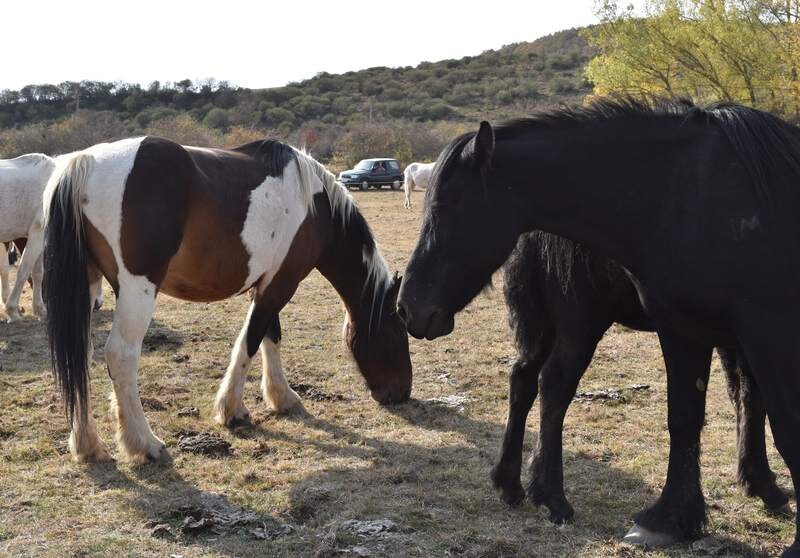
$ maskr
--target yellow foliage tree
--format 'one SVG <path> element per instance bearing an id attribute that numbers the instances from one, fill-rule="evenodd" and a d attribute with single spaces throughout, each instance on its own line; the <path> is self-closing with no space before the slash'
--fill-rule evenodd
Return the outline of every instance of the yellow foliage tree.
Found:
<path id="1" fill-rule="evenodd" d="M 619 93 L 637 95 L 647 94 L 684 95 L 703 101 L 735 101 L 796 117 L 800 114 L 800 84 L 797 62 L 800 51 L 800 30 L 797 17 L 800 0 L 648 0 L 642 13 L 636 13 L 631 6 L 621 10 L 615 0 L 605 0 L 597 7 L 602 24 L 584 31 L 589 43 L 600 52 L 587 66 L 586 75 L 594 84 L 596 94 Z"/>

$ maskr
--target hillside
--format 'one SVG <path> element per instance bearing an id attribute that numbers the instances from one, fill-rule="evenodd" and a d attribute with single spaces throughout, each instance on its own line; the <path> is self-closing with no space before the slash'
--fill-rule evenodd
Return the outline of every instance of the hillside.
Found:
<path id="1" fill-rule="evenodd" d="M 19 91 L 0 91 L 0 157 L 33 147 L 30 138 L 53 133 L 53 125 L 79 111 L 101 112 L 109 137 L 180 128 L 173 123 L 178 119 L 206 130 L 209 142 L 237 129 L 236 137 L 246 136 L 247 129 L 261 135 L 268 133 L 296 141 L 318 143 L 319 156 L 329 159 L 336 150 L 334 138 L 361 126 L 400 122 L 419 130 L 419 123 L 456 123 L 471 124 L 483 117 L 498 119 L 527 113 L 535 108 L 578 101 L 590 90 L 581 73 L 591 54 L 585 42 L 573 28 L 527 43 L 518 43 L 472 56 L 398 68 L 376 67 L 337 75 L 322 73 L 303 81 L 276 88 L 251 90 L 216 81 L 193 83 L 189 80 L 165 84 L 154 82 L 147 87 L 122 83 L 88 82 L 28 86 Z M 37 126 L 35 134 L 20 135 L 20 130 L 32 125 Z M 42 150 L 61 148 L 45 144 Z"/>

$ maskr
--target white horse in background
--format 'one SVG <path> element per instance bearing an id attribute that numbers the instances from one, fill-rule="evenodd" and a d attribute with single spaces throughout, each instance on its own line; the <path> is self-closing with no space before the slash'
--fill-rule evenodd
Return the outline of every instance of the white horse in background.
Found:
<path id="1" fill-rule="evenodd" d="M 24 284 L 32 274 L 33 298 L 33 314 L 41 319 L 47 318 L 41 290 L 43 271 L 42 257 L 44 236 L 43 194 L 48 181 L 56 168 L 56 159 L 38 153 L 24 155 L 10 160 L 0 160 L 0 291 L 9 323 L 20 319 L 19 301 Z M 18 270 L 13 289 L 10 288 L 9 279 L 10 266 L 6 249 L 2 243 L 12 241 L 19 238 L 26 238 L 27 242 L 18 264 Z M 102 292 L 95 301 L 96 306 L 102 299 Z"/>
<path id="2" fill-rule="evenodd" d="M 427 187 L 430 180 L 435 163 L 425 163 L 413 162 L 408 165 L 404 172 L 404 184 L 405 198 L 404 205 L 406 209 L 410 209 L 412 205 L 411 194 L 418 186 L 423 189 Z"/>

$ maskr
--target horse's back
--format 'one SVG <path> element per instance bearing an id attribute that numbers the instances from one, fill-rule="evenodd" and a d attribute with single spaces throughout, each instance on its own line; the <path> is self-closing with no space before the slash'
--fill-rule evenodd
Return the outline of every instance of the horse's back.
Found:
<path id="1" fill-rule="evenodd" d="M 41 220 L 42 195 L 46 184 L 54 166 L 52 159 L 42 154 L 28 154 L 9 160 L 0 160 L 0 241 L 8 241 L 27 236 L 27 232 L 37 217 Z"/>

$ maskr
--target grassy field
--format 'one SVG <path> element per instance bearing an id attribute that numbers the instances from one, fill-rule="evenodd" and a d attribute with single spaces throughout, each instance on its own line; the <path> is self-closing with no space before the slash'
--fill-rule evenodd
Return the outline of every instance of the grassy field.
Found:
<path id="1" fill-rule="evenodd" d="M 310 417 L 294 418 L 273 415 L 259 396 L 260 362 L 254 362 L 245 397 L 255 426 L 230 432 L 210 421 L 211 403 L 246 310 L 246 296 L 214 304 L 193 304 L 162 297 L 145 342 L 139 377 L 145 408 L 154 431 L 168 443 L 173 463 L 134 466 L 124 463 L 83 466 L 72 463 L 66 452 L 67 429 L 60 403 L 54 394 L 43 325 L 28 316 L 16 324 L 0 323 L 0 556 L 619 556 L 774 555 L 792 538 L 792 519 L 770 517 L 758 502 L 744 496 L 735 483 L 735 421 L 717 361 L 712 372 L 702 459 L 710 538 L 694 548 L 687 544 L 648 553 L 619 543 L 635 512 L 655 499 L 665 478 L 668 446 L 665 375 L 655 336 L 615 327 L 602 343 L 580 389 L 624 388 L 638 382 L 650 385 L 623 403 L 575 401 L 569 412 L 564 436 L 566 492 L 577 512 L 574 524 L 556 527 L 530 503 L 513 510 L 501 503 L 488 482 L 488 471 L 497 453 L 506 413 L 508 371 L 514 356 L 499 281 L 458 317 L 453 335 L 435 342 L 411 341 L 414 383 L 411 403 L 384 409 L 372 401 L 339 338 L 343 311 L 332 288 L 314 271 L 281 315 L 284 333 L 282 355 L 289 380 L 301 393 Z M 392 269 L 402 269 L 412 250 L 418 228 L 420 193 L 413 211 L 402 209 L 402 192 L 355 193 Z M 102 436 L 113 447 L 113 425 L 107 414 L 110 383 L 100 362 L 92 370 L 94 410 Z M 178 449 L 180 437 L 195 433 L 213 433 L 232 444 L 230 456 L 203 456 Z M 111 324 L 113 296 L 107 295 L 105 307 L 95 316 L 94 341 L 99 357 Z M 770 459 L 784 488 L 790 485 L 788 475 L 770 440 Z M 526 453 L 536 436 L 538 404 L 529 420 Z M 28 292 L 22 303 L 31 311 Z"/>

